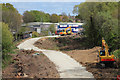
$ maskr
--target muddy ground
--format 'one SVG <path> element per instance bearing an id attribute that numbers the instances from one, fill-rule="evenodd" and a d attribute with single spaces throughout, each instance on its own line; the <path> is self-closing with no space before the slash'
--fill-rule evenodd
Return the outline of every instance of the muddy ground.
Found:
<path id="1" fill-rule="evenodd" d="M 59 75 L 56 69 L 54 64 L 41 52 L 37 52 L 32 50 L 21 50 L 20 49 L 19 54 L 12 54 L 12 61 L 10 65 L 4 69 L 2 73 L 4 79 L 5 78 L 59 78 Z"/>
<path id="2" fill-rule="evenodd" d="M 104 79 L 103 78 L 107 79 L 116 78 L 116 77 L 119 73 L 120 76 L 120 67 L 109 67 L 109 66 L 104 68 L 98 67 L 97 62 L 98 64 L 98 57 L 97 59 L 98 51 L 96 51 L 100 49 L 100 47 L 92 47 L 87 44 L 89 44 L 86 39 L 87 38 L 82 38 L 79 36 L 75 37 L 77 36 L 71 37 L 73 36 L 68 36 L 66 37 L 50 38 L 44 38 L 37 41 L 34 45 L 42 49 L 46 49 L 59 50 L 70 56 L 80 63 L 84 66 L 86 67 L 87 71 L 88 71 L 92 73 L 93 73 L 93 74 L 96 79 L 100 78 Z"/>

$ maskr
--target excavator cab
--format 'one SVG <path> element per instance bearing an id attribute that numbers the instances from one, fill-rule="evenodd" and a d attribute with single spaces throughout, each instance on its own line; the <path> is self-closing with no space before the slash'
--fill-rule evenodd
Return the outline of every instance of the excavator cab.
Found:
<path id="1" fill-rule="evenodd" d="M 100 56 L 105 56 L 105 50 L 101 50 L 100 52 Z"/>

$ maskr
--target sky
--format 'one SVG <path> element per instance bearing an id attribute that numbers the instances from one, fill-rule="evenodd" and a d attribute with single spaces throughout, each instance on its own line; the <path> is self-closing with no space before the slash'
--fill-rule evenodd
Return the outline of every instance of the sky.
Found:
<path id="1" fill-rule="evenodd" d="M 45 0 L 44 1 L 42 0 L 37 2 L 33 1 L 35 2 L 30 1 L 28 2 L 29 1 L 24 2 L 24 1 L 19 2 L 18 0 L 14 0 L 10 1 L 11 0 L 4 0 L 6 1 L 3 0 L 2 3 L 10 3 L 18 10 L 21 15 L 24 15 L 22 14 L 26 11 L 35 10 L 42 11 L 46 13 L 52 14 L 55 13 L 59 15 L 60 14 L 63 12 L 64 12 L 68 15 L 70 12 L 70 15 L 74 16 L 78 14 L 74 14 L 72 13 L 74 6 L 80 4 L 82 2 L 84 2 L 84 0 L 79 1 L 81 0 L 75 0 L 75 2 L 73 2 L 73 0 L 70 1 L 70 0 L 69 1 L 69 2 L 66 0 L 60 0 L 62 1 L 58 0 L 51 0 L 52 2 Z"/>
<path id="2" fill-rule="evenodd" d="M 74 14 L 72 13 L 74 6 L 80 4 L 81 2 L 90 1 L 94 1 L 92 0 L 0 0 L 0 3 L 10 3 L 18 10 L 21 15 L 24 15 L 22 14 L 26 11 L 35 10 L 42 11 L 46 13 L 52 14 L 55 13 L 59 15 L 60 14 L 63 12 L 64 12 L 68 15 L 70 12 L 70 15 L 74 16 L 78 14 Z M 107 0 L 109 1 L 111 0 Z"/>
<path id="3" fill-rule="evenodd" d="M 80 2 L 12 2 L 11 5 L 12 3 L 14 7 L 18 10 L 21 15 L 22 13 L 23 15 L 24 11 L 29 10 L 27 11 L 34 10 L 43 11 L 43 12 L 51 14 L 55 13 L 58 14 L 62 14 L 60 13 L 65 12 L 67 14 L 71 13 L 69 14 L 73 15 L 77 15 L 72 13 L 74 6 L 80 4 Z"/>

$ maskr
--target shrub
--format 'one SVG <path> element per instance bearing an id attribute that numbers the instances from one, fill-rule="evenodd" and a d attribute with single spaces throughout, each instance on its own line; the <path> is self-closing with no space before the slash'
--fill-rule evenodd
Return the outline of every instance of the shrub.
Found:
<path id="1" fill-rule="evenodd" d="M 13 40 L 13 36 L 11 32 L 10 33 L 9 28 L 7 24 L 3 23 L 2 22 L 2 26 L 1 25 L 0 27 L 2 27 L 2 48 L 3 51 L 8 50 L 10 50 L 12 45 Z"/>
<path id="2" fill-rule="evenodd" d="M 48 36 L 49 34 L 48 35 L 48 30 L 45 30 L 41 32 L 40 35 L 41 36 Z"/>
<path id="3" fill-rule="evenodd" d="M 32 31 L 32 38 L 38 37 L 39 36 L 39 32 L 38 34 L 35 30 L 33 33 Z"/>
<path id="4" fill-rule="evenodd" d="M 120 49 L 116 50 L 112 53 L 116 56 L 114 57 L 116 57 L 120 59 Z"/>
<path id="5" fill-rule="evenodd" d="M 52 33 L 55 33 L 56 29 L 54 24 L 51 24 L 48 30 Z"/>
<path id="6" fill-rule="evenodd" d="M 2 37 L 2 53 L 3 51 L 2 58 L 3 59 L 2 61 L 3 65 L 2 63 L 2 68 L 6 67 L 9 63 L 11 58 L 11 56 L 7 53 L 11 51 L 12 51 L 13 37 L 12 33 L 9 31 L 9 28 L 7 24 L 3 23 L 0 23 L 1 24 L 3 25 L 1 26 L 0 24 L 0 28 L 2 31 L 2 35 L 0 37 Z"/>

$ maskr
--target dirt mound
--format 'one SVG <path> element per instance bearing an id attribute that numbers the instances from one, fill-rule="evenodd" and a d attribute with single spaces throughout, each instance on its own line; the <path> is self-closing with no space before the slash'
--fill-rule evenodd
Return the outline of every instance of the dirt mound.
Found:
<path id="1" fill-rule="evenodd" d="M 99 48 L 101 47 L 93 47 L 95 48 L 84 50 L 78 50 L 64 51 L 64 53 L 65 53 L 73 58 L 81 64 L 86 67 L 87 71 L 92 72 L 92 73 L 97 80 L 99 78 L 105 80 L 109 80 L 113 79 L 117 77 L 117 75 L 120 75 L 119 72 L 120 74 L 120 67 L 115 68 L 117 67 L 109 67 L 109 66 L 104 68 L 98 67 L 98 63 L 97 65 L 98 60 L 97 56 L 98 54 L 97 50 L 101 49 Z"/>
<path id="2" fill-rule="evenodd" d="M 81 63 L 92 62 L 97 62 L 98 61 L 97 58 L 98 52 L 96 51 L 100 49 L 100 47 L 95 47 L 91 49 L 81 50 L 75 50 L 63 51 L 65 53 L 70 56 L 76 60 Z"/>
<path id="3" fill-rule="evenodd" d="M 92 48 L 89 46 L 87 41 L 86 38 L 75 37 L 71 36 L 65 36 L 67 37 L 62 37 L 48 38 L 41 39 L 37 41 L 34 45 L 39 48 L 42 49 L 58 50 L 64 51 L 73 50 L 81 50 L 88 49 Z"/>
<path id="4" fill-rule="evenodd" d="M 112 80 L 116 78 L 118 74 L 119 76 L 120 74 L 120 69 L 119 71 L 120 68 L 110 67 L 106 67 L 104 68 L 98 67 L 96 63 L 84 63 L 86 64 L 82 64 L 86 67 L 87 71 L 92 72 L 95 78 L 102 78 L 106 80 Z"/>
<path id="5" fill-rule="evenodd" d="M 19 54 L 13 56 L 13 62 L 9 65 L 11 66 L 9 66 L 4 70 L 3 71 L 3 78 L 27 78 L 25 77 L 31 78 L 35 78 L 33 77 L 40 78 L 59 78 L 59 75 L 56 69 L 54 64 L 41 52 L 37 52 L 32 50 L 21 50 Z"/>
<path id="6" fill-rule="evenodd" d="M 35 46 L 41 49 L 53 49 L 57 50 L 57 48 L 56 41 L 54 39 L 50 38 L 44 38 L 39 40 L 35 43 L 34 44 Z"/>

